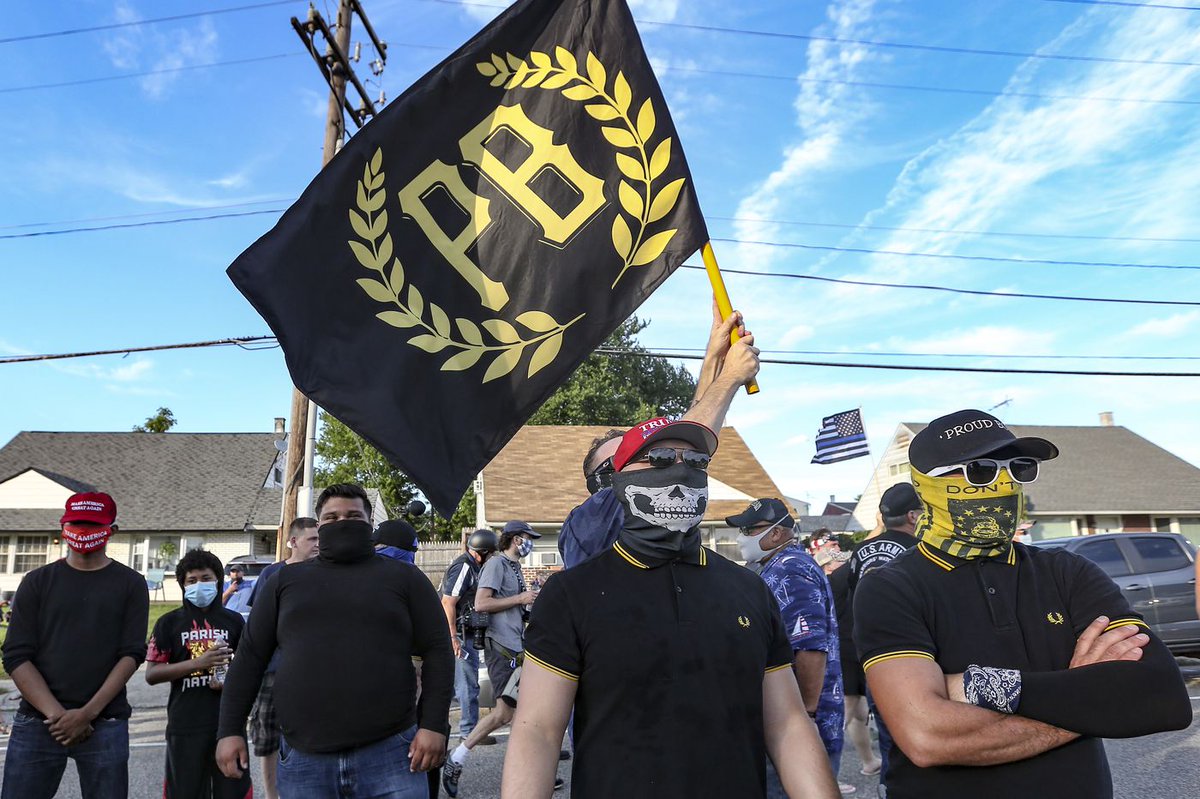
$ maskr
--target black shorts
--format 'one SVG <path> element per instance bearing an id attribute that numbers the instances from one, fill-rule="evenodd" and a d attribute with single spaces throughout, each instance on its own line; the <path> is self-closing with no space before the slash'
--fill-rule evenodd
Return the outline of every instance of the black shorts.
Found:
<path id="1" fill-rule="evenodd" d="M 843 654 L 841 659 L 843 683 L 843 692 L 845 696 L 865 696 L 866 690 L 865 674 L 861 662 L 852 656 Z"/>
<path id="2" fill-rule="evenodd" d="M 493 696 L 498 701 L 503 700 L 511 707 L 516 707 L 516 700 L 510 696 L 503 696 L 510 681 L 523 659 L 523 652 L 515 652 L 500 645 L 488 637 L 485 641 L 485 661 Z"/>
<path id="3" fill-rule="evenodd" d="M 232 779 L 225 777 L 220 771 L 215 762 L 216 731 L 205 733 L 167 734 L 166 764 L 163 791 L 163 799 L 244 799 L 251 795 L 252 785 L 249 769 L 240 778 Z"/>
<path id="4" fill-rule="evenodd" d="M 267 672 L 264 676 L 250 719 L 250 736 L 254 756 L 264 757 L 276 754 L 280 748 L 280 731 L 277 721 L 274 700 L 274 688 L 275 672 Z"/>

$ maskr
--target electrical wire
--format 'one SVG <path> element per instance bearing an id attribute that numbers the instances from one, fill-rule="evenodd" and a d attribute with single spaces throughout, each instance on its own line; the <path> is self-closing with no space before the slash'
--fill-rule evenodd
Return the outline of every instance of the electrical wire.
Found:
<path id="1" fill-rule="evenodd" d="M 762 241 L 713 237 L 710 241 L 747 245 L 754 245 L 830 252 L 928 258 L 1008 263 L 1105 268 L 1141 269 L 1200 270 L 1200 265 L 1074 261 L 1051 259 L 1020 258 L 992 256 L 966 255 L 917 251 L 904 251 L 784 242 Z"/>
<path id="2" fill-rule="evenodd" d="M 953 54 L 960 54 L 1101 63 L 1195 67 L 1200 66 L 1200 62 L 1116 58 L 1112 57 L 1060 54 L 969 48 L 871 40 L 778 31 L 768 31 L 638 19 L 637 25 L 648 25 L 706 32 L 803 41 L 814 41 L 884 48 L 926 51 Z M 471 6 L 499 9 L 508 7 L 465 0 L 418 0 L 446 5 Z"/>
<path id="3" fill-rule="evenodd" d="M 248 64 L 301 56 L 304 53 L 283 53 L 279 54 L 225 61 L 151 70 L 140 72 L 81 79 L 59 82 L 6 87 L 0 88 L 0 94 L 14 93 L 37 90 L 59 88 L 133 79 L 158 75 L 169 74 L 219 67 Z"/>
<path id="4" fill-rule="evenodd" d="M 761 277 L 773 277 L 823 282 L 846 285 L 930 291 L 978 296 L 1098 303 L 1167 306 L 1200 307 L 1200 302 L 1187 301 L 1089 297 L 1066 295 L 1056 295 L 963 289 L 933 285 L 911 284 L 869 281 L 790 273 L 753 271 L 730 268 L 721 268 L 722 274 L 737 274 Z M 702 271 L 706 268 L 700 265 L 684 264 L 679 268 Z"/>
<path id="5" fill-rule="evenodd" d="M 43 222 L 20 223 L 7 225 L 0 225 L 0 230 L 50 226 L 55 225 L 77 225 L 94 222 L 115 221 L 190 212 L 199 210 L 210 211 L 223 210 L 269 204 L 290 203 L 294 202 L 294 198 L 273 198 L 270 199 L 237 203 L 185 208 L 98 217 L 91 217 Z"/>
<path id="6" fill-rule="evenodd" d="M 285 209 L 280 208 L 188 217 L 173 219 L 147 221 L 61 229 L 7 234 L 0 235 L 0 240 L 17 239 L 52 236 L 86 232 L 106 231 L 120 229 L 141 228 L 192 222 L 282 213 Z"/>
<path id="7" fill-rule="evenodd" d="M 1109 6 L 1127 7 L 1136 8 L 1149 8 L 1169 10 L 1180 10 L 1193 11 L 1200 10 L 1200 6 L 1186 6 L 1152 3 L 1130 2 L 1126 0 L 1048 0 L 1051 2 L 1056 2 L 1086 5 Z"/>
<path id="8" fill-rule="evenodd" d="M 860 357 L 951 358 L 1034 360 L 1083 360 L 1106 361 L 1200 361 L 1200 356 L 1164 356 L 1116 355 L 1044 354 L 985 353 L 943 353 L 886 351 L 814 350 L 784 350 L 760 349 L 760 353 L 774 355 L 826 355 Z M 704 352 L 703 348 L 683 348 L 646 345 L 646 349 L 662 352 Z"/>
<path id="9" fill-rule="evenodd" d="M 888 364 L 859 364 L 783 359 L 760 358 L 760 363 L 781 365 L 901 371 L 1044 375 L 1123 377 L 1200 377 L 1198 372 L 1096 371 L 1049 369 L 1018 369 L 978 367 L 935 366 Z M 703 360 L 704 356 L 697 354 L 689 355 L 667 354 L 648 350 L 639 351 L 599 348 L 593 352 L 606 355 L 625 355 L 690 360 Z"/>
<path id="10" fill-rule="evenodd" d="M 162 17 L 130 21 L 55 31 L 0 38 L 0 45 L 17 42 L 43 39 L 147 25 L 188 19 L 246 11 L 285 5 L 296 5 L 300 0 L 271 0 L 273 1 L 234 7 L 221 8 Z"/>
<path id="11" fill-rule="evenodd" d="M 1055 375 L 1122 377 L 1200 377 L 1200 373 L 1192 372 L 1099 371 L 1048 369 L 1019 369 L 984 367 L 935 366 L 891 364 L 862 364 L 786 359 L 760 358 L 761 363 L 783 365 L 899 371 L 927 371 L 1006 374 Z M 257 342 L 277 342 L 274 336 L 247 336 L 197 342 L 68 353 L 8 356 L 0 358 L 0 364 L 33 362 L 145 352 L 202 348 L 222 346 L 236 346 L 247 349 L 244 345 Z M 644 349 L 636 350 L 600 347 L 593 351 L 598 355 L 625 355 L 687 360 L 703 360 L 703 354 L 670 353 Z"/>

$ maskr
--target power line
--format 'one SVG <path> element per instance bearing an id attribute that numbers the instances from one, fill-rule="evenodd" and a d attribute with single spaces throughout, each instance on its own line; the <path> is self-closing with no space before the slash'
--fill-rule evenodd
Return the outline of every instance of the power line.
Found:
<path id="1" fill-rule="evenodd" d="M 287 209 L 268 209 L 262 210 L 197 216 L 172 219 L 135 222 L 86 227 L 81 227 L 0 235 L 0 240 L 53 236 L 85 232 L 105 231 L 119 229 L 140 228 L 219 219 L 246 217 L 259 215 L 280 213 Z"/>
<path id="2" fill-rule="evenodd" d="M 1153 300 L 1118 298 L 1105 298 L 992 291 L 963 289 L 932 285 L 910 284 L 868 281 L 789 273 L 775 273 L 727 268 L 722 268 L 722 273 L 764 277 L 775 277 L 823 282 L 847 285 L 930 291 L 978 296 L 1100 303 L 1200 307 L 1200 302 L 1163 300 Z M 703 265 L 683 264 L 680 268 L 696 270 L 704 270 Z"/>
<path id="3" fill-rule="evenodd" d="M 715 237 L 710 240 L 727 243 L 857 254 L 882 255 L 1023 264 L 1091 267 L 1098 268 L 1187 270 L 1200 270 L 1198 265 L 1073 261 L 1049 259 L 1031 259 L 991 256 L 981 256 L 923 252 L 912 252 L 876 249 L 804 244 L 791 242 L 778 242 Z M 42 237 L 77 233 L 160 226 L 181 223 L 282 213 L 286 209 L 276 208 L 261 210 L 216 214 L 168 219 L 6 234 L 0 235 L 0 240 Z M 42 223 L 26 223 L 27 227 Z M 1001 296 L 1024 296 L 1005 294 Z"/>
<path id="4" fill-rule="evenodd" d="M 776 355 L 826 355 L 862 357 L 946 358 L 957 359 L 964 358 L 985 359 L 1043 360 L 1143 361 L 1200 361 L 1200 356 L 1165 356 L 1109 355 L 1049 354 L 977 353 L 944 353 L 889 351 L 813 350 L 776 350 L 763 348 L 760 353 Z M 690 347 L 686 348 L 674 347 L 646 346 L 647 349 L 663 352 L 681 352 L 685 353 L 704 352 L 703 348 Z"/>
<path id="5" fill-rule="evenodd" d="M 881 370 L 933 372 L 948 372 L 1004 374 L 1047 375 L 1125 377 L 1200 377 L 1200 373 L 1189 372 L 1100 371 L 1044 369 L 1016 369 L 981 367 L 935 366 L 888 364 L 859 364 L 817 361 L 760 358 L 760 363 L 767 364 L 818 367 Z M 703 355 L 695 354 L 687 355 L 669 354 L 647 350 L 640 351 L 600 348 L 595 353 L 610 355 L 630 355 L 638 357 L 654 357 L 690 360 L 703 360 Z"/>
<path id="6" fill-rule="evenodd" d="M 116 23 L 17 36 L 0 39 L 0 45 L 16 42 L 44 39 L 79 34 L 161 23 L 208 16 L 232 13 L 284 5 L 295 5 L 299 0 L 275 0 L 269 2 L 188 13 L 162 17 Z"/>
<path id="7" fill-rule="evenodd" d="M 961 54 L 1099 63 L 1196 67 L 1200 62 L 1133 59 L 1097 56 L 1058 54 L 956 47 L 860 39 L 776 31 L 768 31 L 693 24 L 687 23 L 638 20 L 638 25 L 650 25 L 707 32 L 803 41 L 817 41 L 873 47 Z M 447 5 L 472 6 L 500 9 L 508 7 L 465 0 L 419 0 Z"/>
<path id="8" fill-rule="evenodd" d="M 1187 10 L 1191 11 L 1200 10 L 1199 6 L 1186 6 L 1152 3 L 1131 2 L 1123 0 L 1048 0 L 1051 2 L 1070 3 L 1075 4 L 1140 8 L 1149 8 L 1175 10 Z"/>
<path id="9" fill-rule="evenodd" d="M 141 218 L 169 214 L 186 213 L 199 210 L 214 211 L 268 204 L 289 203 L 295 202 L 293 198 L 274 198 L 264 200 L 218 205 L 185 208 L 129 214 L 98 217 L 89 217 L 67 220 L 61 220 L 45 222 L 35 222 L 0 225 L 0 230 L 50 226 L 55 225 L 76 225 L 93 222 L 114 221 Z"/>
<path id="10" fill-rule="evenodd" d="M 903 371 L 924 371 L 1013 374 L 1137 377 L 1200 377 L 1200 373 L 1179 372 L 1105 371 L 1037 369 L 1017 369 L 982 367 L 936 366 L 889 364 L 867 364 L 762 358 L 761 363 L 802 366 Z M 246 345 L 278 341 L 272 336 L 246 336 L 206 341 L 80 352 L 0 357 L 0 364 L 46 361 L 110 355 L 126 355 L 132 353 L 228 346 L 236 346 L 247 349 Z M 692 360 L 703 360 L 702 354 L 683 354 L 644 350 L 613 349 L 601 347 L 593 351 L 598 354 Z"/>
<path id="11" fill-rule="evenodd" d="M 866 230 L 983 236 L 1106 241 L 1163 243 L 1200 243 L 1200 238 L 1175 238 L 1108 236 L 1058 233 L 1047 233 L 1004 231 L 994 231 L 873 225 L 735 217 L 711 216 L 706 215 L 706 219 L 735 222 L 748 222 L 794 226 L 819 227 L 854 230 Z"/>
<path id="12" fill-rule="evenodd" d="M 785 248 L 857 254 L 882 255 L 1007 263 L 1108 268 L 1141 269 L 1200 270 L 1200 265 L 1158 264 L 1079 261 L 952 254 L 917 251 L 904 251 L 864 248 L 857 248 L 827 245 L 816 245 L 787 242 L 757 241 L 728 238 L 712 238 L 711 241 L 748 245 L 756 245 Z"/>
<path id="13" fill-rule="evenodd" d="M 227 346 L 235 346 L 251 349 L 245 346 L 263 342 L 276 342 L 275 336 L 248 336 L 227 338 L 200 342 L 182 343 L 67 353 L 24 355 L 0 357 L 0 364 L 32 362 L 69 359 L 109 355 L 126 355 L 134 353 Z"/>
<path id="14" fill-rule="evenodd" d="M 303 53 L 284 53 L 279 54 L 169 68 L 156 69 L 140 72 L 81 79 L 60 82 L 7 87 L 0 88 L 0 94 L 59 88 L 133 79 L 137 78 L 199 70 L 217 67 L 248 64 L 301 56 Z"/>

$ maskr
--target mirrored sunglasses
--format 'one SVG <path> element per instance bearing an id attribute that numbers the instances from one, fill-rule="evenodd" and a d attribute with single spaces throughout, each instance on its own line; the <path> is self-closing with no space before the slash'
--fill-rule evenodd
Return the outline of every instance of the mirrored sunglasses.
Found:
<path id="1" fill-rule="evenodd" d="M 706 453 L 694 450 L 670 447 L 656 447 L 649 449 L 645 456 L 635 461 L 648 463 L 655 468 L 667 468 L 680 460 L 689 467 L 701 470 L 707 470 L 712 457 Z"/>
<path id="2" fill-rule="evenodd" d="M 1001 469 L 1007 469 L 1012 480 L 1017 483 L 1026 484 L 1034 482 L 1039 475 L 1040 461 L 1030 457 L 1017 457 L 1009 459 L 976 459 L 960 464 L 938 467 L 929 472 L 930 477 L 944 476 L 960 470 L 969 484 L 978 487 L 989 486 L 997 480 Z"/>

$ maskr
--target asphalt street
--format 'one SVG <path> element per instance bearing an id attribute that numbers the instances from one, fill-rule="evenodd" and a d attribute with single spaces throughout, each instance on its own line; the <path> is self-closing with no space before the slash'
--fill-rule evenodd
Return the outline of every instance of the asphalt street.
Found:
<path id="1" fill-rule="evenodd" d="M 1187 730 L 1122 741 L 1107 741 L 1106 746 L 1113 775 L 1114 795 L 1120 799 L 1190 799 L 1197 795 L 1200 784 L 1200 681 L 1193 681 L 1189 686 L 1196 718 Z M 147 687 L 140 671 L 131 682 L 130 696 L 134 714 L 131 724 L 130 799 L 161 799 L 163 774 L 166 686 Z M 497 745 L 477 747 L 471 755 L 460 784 L 460 799 L 493 799 L 499 795 L 500 780 L 507 741 L 507 731 L 500 731 Z M 856 788 L 854 797 L 874 797 L 878 778 L 859 775 L 860 762 L 850 746 L 844 754 L 839 780 Z M 69 765 L 56 799 L 79 799 L 78 783 L 73 765 Z M 570 762 L 560 764 L 559 773 L 567 782 L 567 787 L 555 793 L 556 797 L 568 797 L 570 788 Z M 261 797 L 261 777 L 256 761 L 252 769 L 256 795 Z M 6 720 L 11 719 L 12 702 L 0 700 L 0 709 Z M 5 755 L 8 737 L 0 737 L 0 758 Z M 698 756 L 716 756 L 720 754 L 698 752 Z"/>

